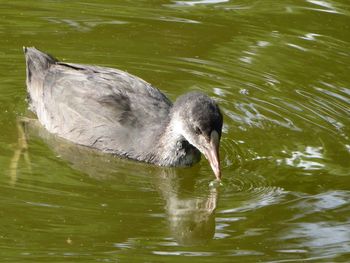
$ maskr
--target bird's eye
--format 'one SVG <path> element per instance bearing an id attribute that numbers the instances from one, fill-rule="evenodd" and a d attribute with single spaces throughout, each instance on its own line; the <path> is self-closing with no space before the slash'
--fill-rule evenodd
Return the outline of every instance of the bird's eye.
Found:
<path id="1" fill-rule="evenodd" d="M 196 128 L 195 126 L 195 131 L 196 135 L 198 135 L 202 134 L 202 133 L 201 129 L 197 126 Z"/>

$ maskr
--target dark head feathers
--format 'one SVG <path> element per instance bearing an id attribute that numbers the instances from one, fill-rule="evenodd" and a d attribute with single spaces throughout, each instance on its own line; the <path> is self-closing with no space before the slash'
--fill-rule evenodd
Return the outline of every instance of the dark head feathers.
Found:
<path id="1" fill-rule="evenodd" d="M 178 112 L 181 117 L 191 123 L 195 133 L 201 133 L 209 137 L 212 130 L 216 130 L 221 137 L 221 133 L 223 122 L 223 118 L 219 108 L 215 101 L 206 95 L 200 92 L 190 92 L 179 97 L 175 102 L 173 107 L 172 112 Z"/>

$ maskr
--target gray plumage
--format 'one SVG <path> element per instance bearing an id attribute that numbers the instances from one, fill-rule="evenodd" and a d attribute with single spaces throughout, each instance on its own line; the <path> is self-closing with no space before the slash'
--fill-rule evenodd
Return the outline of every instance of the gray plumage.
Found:
<path id="1" fill-rule="evenodd" d="M 198 93 L 188 93 L 178 99 L 174 104 L 161 92 L 140 78 L 119 70 L 110 68 L 59 62 L 58 60 L 34 48 L 24 48 L 27 66 L 27 86 L 30 109 L 37 114 L 38 119 L 47 130 L 75 143 L 133 159 L 166 166 L 179 166 L 190 165 L 199 160 L 201 150 L 192 139 L 183 132 L 197 134 L 199 130 L 209 138 L 211 130 L 216 130 L 221 136 L 222 116 L 216 103 L 204 94 Z"/>

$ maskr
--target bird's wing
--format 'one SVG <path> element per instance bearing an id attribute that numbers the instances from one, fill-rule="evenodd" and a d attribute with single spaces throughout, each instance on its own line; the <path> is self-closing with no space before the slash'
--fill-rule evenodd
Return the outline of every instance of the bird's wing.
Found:
<path id="1" fill-rule="evenodd" d="M 150 147 L 155 135 L 167 118 L 172 104 L 160 91 L 141 79 L 125 72 L 109 68 L 63 63 L 59 62 L 49 68 L 44 81 L 44 105 L 46 113 L 46 127 L 52 132 L 77 143 L 120 154 L 128 152 L 132 155 L 138 155 L 139 149 Z"/>

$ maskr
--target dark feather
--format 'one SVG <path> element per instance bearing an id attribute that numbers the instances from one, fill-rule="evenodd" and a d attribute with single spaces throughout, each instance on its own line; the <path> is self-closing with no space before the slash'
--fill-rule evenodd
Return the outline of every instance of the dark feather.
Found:
<path id="1" fill-rule="evenodd" d="M 92 146 L 101 150 L 123 155 L 127 154 L 129 157 L 137 159 L 142 153 L 137 149 L 152 148 L 149 144 L 154 142 L 154 138 L 168 118 L 171 103 L 160 91 L 141 79 L 119 70 L 101 67 L 57 62 L 39 51 L 28 49 L 39 58 L 39 62 L 46 60 L 47 67 L 30 66 L 30 72 L 35 71 L 35 75 L 40 74 L 36 71 L 42 71 L 42 97 L 35 98 L 31 96 L 34 107 L 39 119 L 49 131 L 67 139 L 86 146 Z M 31 95 L 40 85 L 39 81 L 33 82 L 29 80 L 28 88 Z M 31 55 L 27 60 L 30 65 L 33 58 Z M 41 104 L 43 107 L 36 106 Z"/>

